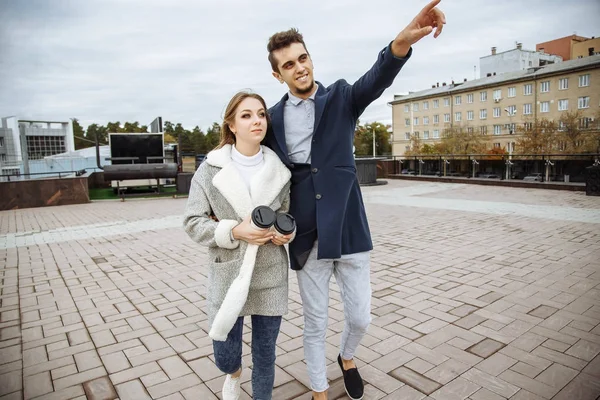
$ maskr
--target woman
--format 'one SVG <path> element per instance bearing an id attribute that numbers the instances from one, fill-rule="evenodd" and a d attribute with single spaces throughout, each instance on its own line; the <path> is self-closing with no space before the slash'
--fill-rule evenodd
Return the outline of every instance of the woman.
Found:
<path id="1" fill-rule="evenodd" d="M 242 337 L 244 316 L 252 316 L 252 386 L 254 399 L 271 399 L 274 378 L 275 346 L 283 314 L 287 313 L 288 291 L 288 257 L 283 245 L 289 242 L 295 234 L 285 235 L 274 234 L 270 229 L 259 229 L 251 224 L 250 215 L 255 206 L 264 205 L 278 212 L 288 212 L 289 206 L 290 172 L 281 162 L 276 154 L 269 149 L 260 145 L 268 128 L 267 108 L 263 98 L 256 94 L 241 91 L 233 97 L 227 107 L 221 131 L 221 141 L 217 148 L 209 153 L 193 177 L 184 218 L 185 231 L 196 242 L 208 246 L 209 274 L 207 303 L 209 322 L 212 326 L 229 288 L 239 274 L 245 252 L 249 245 L 258 245 L 253 272 L 246 301 L 233 327 L 222 341 L 213 340 L 214 353 L 217 367 L 227 375 L 223 387 L 223 400 L 239 399 L 240 393 L 240 379 L 242 371 Z"/>

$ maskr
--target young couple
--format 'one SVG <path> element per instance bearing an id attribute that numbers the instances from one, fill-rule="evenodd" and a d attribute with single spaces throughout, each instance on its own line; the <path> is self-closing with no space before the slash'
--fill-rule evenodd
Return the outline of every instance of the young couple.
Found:
<path id="1" fill-rule="evenodd" d="M 369 325 L 371 297 L 369 255 L 372 243 L 353 158 L 353 141 L 355 126 L 361 113 L 389 87 L 411 54 L 411 46 L 434 31 L 434 38 L 441 33 L 446 16 L 436 7 L 440 0 L 433 0 L 379 53 L 373 66 L 352 85 L 341 79 L 327 87 L 314 80 L 312 60 L 300 33 L 294 29 L 274 34 L 267 45 L 274 77 L 289 90 L 278 103 L 269 109 L 260 95 L 242 92 L 232 98 L 225 112 L 219 146 L 209 154 L 194 176 L 184 217 L 185 229 L 193 240 L 209 247 L 208 314 L 217 368 L 226 374 L 222 395 L 224 400 L 239 399 L 242 365 L 242 340 L 244 316 L 252 316 L 252 389 L 254 399 L 271 399 L 274 379 L 276 344 L 282 317 L 287 312 L 288 264 L 296 272 L 303 305 L 304 323 L 304 351 L 313 399 L 327 399 L 325 341 L 328 321 L 329 281 L 334 274 L 344 303 L 345 325 L 337 361 L 342 371 L 346 390 L 350 399 L 361 399 L 365 389 L 354 358 L 354 354 Z M 279 212 L 289 212 L 296 220 L 296 232 L 286 235 L 253 224 L 250 217 L 252 210 L 261 204 Z M 246 264 L 254 262 L 250 280 L 247 274 Z M 284 245 L 289 243 L 289 260 Z"/>

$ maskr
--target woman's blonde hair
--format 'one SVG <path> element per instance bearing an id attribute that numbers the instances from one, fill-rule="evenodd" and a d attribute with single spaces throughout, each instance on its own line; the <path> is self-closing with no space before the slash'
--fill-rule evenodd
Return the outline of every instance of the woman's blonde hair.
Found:
<path id="1" fill-rule="evenodd" d="M 230 127 L 234 122 L 237 109 L 242 101 L 248 98 L 253 98 L 261 102 L 265 110 L 268 125 L 270 122 L 268 113 L 266 113 L 267 107 L 265 101 L 260 95 L 250 92 L 242 91 L 235 94 L 229 102 L 225 111 L 223 122 L 221 126 L 220 143 L 217 145 L 216 150 L 227 144 L 235 145 L 236 139 L 235 134 L 231 131 Z"/>

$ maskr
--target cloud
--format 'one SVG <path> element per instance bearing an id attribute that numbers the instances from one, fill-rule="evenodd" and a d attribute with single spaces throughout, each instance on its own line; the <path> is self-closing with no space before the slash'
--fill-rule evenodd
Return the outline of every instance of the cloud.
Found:
<path id="1" fill-rule="evenodd" d="M 191 128 L 197 125 L 204 129 L 219 120 L 230 97 L 238 90 L 251 89 L 264 96 L 269 104 L 274 104 L 285 92 L 285 88 L 272 78 L 266 51 L 268 36 L 277 31 L 298 27 L 303 34 L 314 62 L 316 79 L 328 85 L 341 78 L 353 82 L 373 64 L 378 54 L 427 2 L 418 0 L 401 2 L 342 0 L 292 2 L 265 0 L 250 2 L 177 0 L 168 2 L 155 0 L 117 0 L 74 2 L 63 0 L 0 1 L 0 13 L 4 16 L 0 31 L 0 116 L 12 115 L 56 120 L 76 117 L 86 124 L 113 121 L 138 121 L 145 125 L 158 116 Z M 490 46 L 496 46 L 501 51 L 512 48 L 517 40 L 527 49 L 533 49 L 537 43 L 572 34 L 594 36 L 595 16 L 600 15 L 600 4 L 594 0 L 564 2 L 553 0 L 531 0 L 526 7 L 520 1 L 486 2 L 474 0 L 442 1 L 440 6 L 447 15 L 448 23 L 439 39 L 427 38 L 415 45 L 413 56 L 390 88 L 364 112 L 361 120 L 391 123 L 391 109 L 387 104 L 395 94 L 426 89 L 436 82 L 474 78 L 474 66 L 479 67 L 479 57 L 489 54 Z"/>

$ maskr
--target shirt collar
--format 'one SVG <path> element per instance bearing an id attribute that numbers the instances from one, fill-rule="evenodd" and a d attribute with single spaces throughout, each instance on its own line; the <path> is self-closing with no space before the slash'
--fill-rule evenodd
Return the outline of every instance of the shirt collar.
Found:
<path id="1" fill-rule="evenodd" d="M 288 102 L 292 103 L 295 107 L 296 106 L 302 102 L 304 100 L 292 94 L 291 91 L 288 91 Z M 317 86 L 317 90 L 313 91 L 315 92 L 307 99 L 315 100 L 315 97 L 318 90 L 318 85 L 319 85 L 316 81 L 315 84 Z"/>

